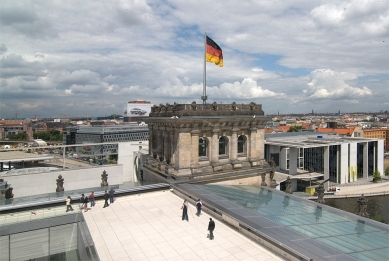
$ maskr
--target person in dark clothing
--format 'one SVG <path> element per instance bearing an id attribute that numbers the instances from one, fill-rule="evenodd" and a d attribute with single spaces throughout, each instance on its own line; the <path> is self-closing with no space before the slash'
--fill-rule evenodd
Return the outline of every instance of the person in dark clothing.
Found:
<path id="1" fill-rule="evenodd" d="M 183 211 L 182 216 L 182 220 L 187 220 L 188 222 L 188 208 L 189 206 L 187 201 L 185 199 L 184 202 L 181 208 Z"/>
<path id="2" fill-rule="evenodd" d="M 113 202 L 114 204 L 114 195 L 115 191 L 111 186 L 111 188 L 109 192 L 109 196 L 111 205 Z"/>
<path id="3" fill-rule="evenodd" d="M 104 196 L 105 203 L 103 208 L 107 207 L 108 205 L 109 207 L 108 200 L 110 197 L 108 193 L 107 192 L 106 190 Z"/>
<path id="4" fill-rule="evenodd" d="M 80 199 L 80 209 L 84 209 L 85 207 L 85 196 L 83 193 L 82 196 Z"/>
<path id="5" fill-rule="evenodd" d="M 210 218 L 209 225 L 208 224 L 208 229 L 210 233 L 209 236 L 210 240 L 213 240 L 214 237 L 213 232 L 215 228 L 215 222 L 211 219 L 213 218 Z"/>
<path id="6" fill-rule="evenodd" d="M 200 199 L 198 199 L 198 201 L 196 203 L 197 211 L 196 215 L 199 216 L 201 215 L 202 205 L 202 203 Z"/>

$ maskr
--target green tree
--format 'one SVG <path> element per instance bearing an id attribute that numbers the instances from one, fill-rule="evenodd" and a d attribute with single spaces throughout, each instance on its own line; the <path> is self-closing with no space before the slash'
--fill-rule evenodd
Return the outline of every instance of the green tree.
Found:
<path id="1" fill-rule="evenodd" d="M 376 182 L 381 180 L 381 175 L 379 171 L 377 170 L 376 169 L 373 173 L 373 182 Z"/>
<path id="2" fill-rule="evenodd" d="M 13 140 L 28 140 L 28 136 L 27 133 L 23 132 L 21 132 L 17 134 L 8 134 L 7 137 L 8 139 Z"/>
<path id="3" fill-rule="evenodd" d="M 291 126 L 289 130 L 287 131 L 290 132 L 299 132 L 302 128 L 302 126 Z"/>
<path id="4" fill-rule="evenodd" d="M 385 176 L 389 176 L 389 168 L 388 166 L 385 170 Z"/>

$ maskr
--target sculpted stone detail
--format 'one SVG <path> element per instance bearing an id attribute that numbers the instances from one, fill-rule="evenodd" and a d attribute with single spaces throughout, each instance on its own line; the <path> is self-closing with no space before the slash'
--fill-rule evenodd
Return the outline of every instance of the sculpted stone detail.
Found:
<path id="1" fill-rule="evenodd" d="M 367 212 L 367 204 L 368 200 L 365 197 L 363 193 L 360 198 L 358 200 L 358 204 L 359 210 L 357 214 L 358 215 L 362 216 L 363 217 L 369 217 L 369 214 Z"/>
<path id="2" fill-rule="evenodd" d="M 164 107 L 166 107 L 161 103 L 159 106 L 158 112 L 163 112 L 164 111 Z"/>
<path id="3" fill-rule="evenodd" d="M 63 183 L 64 185 L 64 178 L 63 180 L 62 175 L 59 175 L 56 181 L 57 186 L 56 191 L 57 192 L 63 192 L 64 190 Z"/>
<path id="4" fill-rule="evenodd" d="M 168 112 L 170 105 L 169 103 L 166 103 L 165 109 L 165 113 Z"/>
<path id="5" fill-rule="evenodd" d="M 108 186 L 108 181 L 107 183 L 108 175 L 105 170 L 104 170 L 101 176 L 101 181 L 102 179 L 101 186 Z"/>
<path id="6" fill-rule="evenodd" d="M 194 100 L 191 104 L 191 110 L 196 111 L 197 109 L 197 105 L 195 101 Z"/>
<path id="7" fill-rule="evenodd" d="M 286 188 L 285 193 L 292 194 L 293 192 L 291 191 L 291 187 L 292 179 L 291 181 L 290 176 L 288 176 L 286 182 L 285 180 L 286 186 Z"/>
<path id="8" fill-rule="evenodd" d="M 236 102 L 233 102 L 231 106 L 231 110 L 234 111 L 238 110 L 237 109 L 237 105 Z"/>
<path id="9" fill-rule="evenodd" d="M 316 188 L 317 196 L 318 196 L 317 203 L 320 203 L 324 204 L 325 203 L 324 196 L 325 189 L 324 188 L 324 184 L 322 183 Z"/>
<path id="10" fill-rule="evenodd" d="M 212 104 L 212 110 L 216 111 L 217 109 L 217 104 L 218 103 L 214 102 Z"/>
<path id="11" fill-rule="evenodd" d="M 10 186 L 9 188 L 5 193 L 5 197 L 6 199 L 10 199 L 14 197 L 13 190 L 12 186 L 11 188 Z"/>
<path id="12" fill-rule="evenodd" d="M 261 186 L 267 186 L 267 185 L 266 181 L 265 183 L 266 173 L 261 173 L 262 183 L 261 181 Z"/>
<path id="13" fill-rule="evenodd" d="M 270 180 L 273 180 L 275 172 L 276 164 L 273 157 L 272 157 L 270 161 L 269 162 L 270 168 L 271 166 L 270 176 Z"/>
<path id="14" fill-rule="evenodd" d="M 253 102 L 252 101 L 249 105 L 251 111 L 255 110 L 254 109 L 256 104 Z"/>
<path id="15" fill-rule="evenodd" d="M 172 110 L 173 112 L 177 110 L 178 106 L 178 103 L 176 102 L 174 102 Z"/>
<path id="16" fill-rule="evenodd" d="M 151 107 L 151 113 L 153 113 L 157 112 L 157 110 L 158 106 L 154 105 Z"/>

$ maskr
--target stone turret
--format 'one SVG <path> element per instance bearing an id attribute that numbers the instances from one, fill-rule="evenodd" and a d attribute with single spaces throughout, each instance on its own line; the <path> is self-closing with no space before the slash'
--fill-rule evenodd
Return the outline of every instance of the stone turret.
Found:
<path id="1" fill-rule="evenodd" d="M 145 181 L 153 177 L 180 179 L 195 179 L 214 176 L 225 176 L 254 175 L 259 176 L 263 173 L 270 170 L 268 164 L 264 159 L 264 124 L 271 119 L 265 116 L 261 105 L 253 103 L 247 104 L 219 104 L 215 103 L 209 104 L 197 104 L 193 102 L 189 104 L 166 104 L 152 107 L 149 117 L 145 120 L 149 127 L 149 159 L 144 166 L 144 175 Z"/>

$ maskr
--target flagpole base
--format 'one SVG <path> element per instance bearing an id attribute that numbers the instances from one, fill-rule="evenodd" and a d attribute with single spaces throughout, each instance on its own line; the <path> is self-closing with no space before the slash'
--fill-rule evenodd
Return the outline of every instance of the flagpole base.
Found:
<path id="1" fill-rule="evenodd" d="M 202 101 L 203 99 L 203 104 L 206 104 L 207 96 L 201 96 Z"/>

